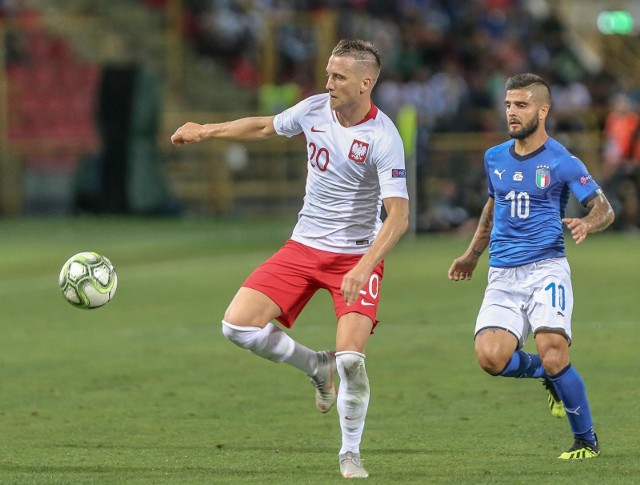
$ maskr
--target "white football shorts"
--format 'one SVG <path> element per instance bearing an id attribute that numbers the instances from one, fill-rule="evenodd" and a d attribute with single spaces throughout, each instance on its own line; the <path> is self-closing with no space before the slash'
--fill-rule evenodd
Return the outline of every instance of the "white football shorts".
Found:
<path id="1" fill-rule="evenodd" d="M 570 268 L 565 257 L 549 259 L 513 268 L 500 268 L 490 267 L 488 274 L 488 283 L 476 323 L 475 334 L 486 328 L 503 328 L 517 337 L 520 347 L 524 346 L 530 333 L 536 334 L 539 330 L 549 329 L 563 333 L 571 344 L 571 322 L 573 303 Z"/>

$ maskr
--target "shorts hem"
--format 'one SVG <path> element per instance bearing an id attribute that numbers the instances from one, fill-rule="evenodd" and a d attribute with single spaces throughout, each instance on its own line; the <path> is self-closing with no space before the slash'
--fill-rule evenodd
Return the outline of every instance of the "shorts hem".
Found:
<path id="1" fill-rule="evenodd" d="M 516 348 L 520 349 L 523 345 L 521 341 L 521 337 L 519 336 L 513 331 L 507 328 L 496 325 L 489 325 L 481 328 L 477 330 L 474 334 L 474 340 L 480 332 L 490 329 L 498 329 L 503 330 L 509 333 L 515 337 L 518 343 L 518 347 Z"/>
<path id="2" fill-rule="evenodd" d="M 545 331 L 548 333 L 555 333 L 559 334 L 563 336 L 567 339 L 569 347 L 572 343 L 572 340 L 564 328 L 554 327 L 546 327 L 542 326 L 544 327 L 539 327 L 534 330 L 533 333 L 534 339 L 540 331 Z"/>

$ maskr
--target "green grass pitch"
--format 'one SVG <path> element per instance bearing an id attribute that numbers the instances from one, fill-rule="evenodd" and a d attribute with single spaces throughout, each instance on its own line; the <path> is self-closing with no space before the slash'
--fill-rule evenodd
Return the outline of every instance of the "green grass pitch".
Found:
<path id="1" fill-rule="evenodd" d="M 339 428 L 335 409 L 323 416 L 314 408 L 313 389 L 305 376 L 289 366 L 267 362 L 235 347 L 221 336 L 219 323 L 227 304 L 246 275 L 287 239 L 294 221 L 237 221 L 83 218 L 54 220 L 0 220 L 0 484 L 124 483 L 157 484 L 249 483 L 270 484 L 342 483 L 338 468 Z M 387 259 L 379 326 L 367 349 L 367 366 L 373 392 L 361 451 L 372 483 L 609 483 L 632 483 L 640 477 L 638 438 L 640 423 L 638 367 L 640 320 L 638 308 L 640 277 L 639 236 L 607 233 L 590 237 L 579 247 L 568 241 L 575 291 L 573 362 L 585 379 L 603 452 L 601 458 L 584 462 L 564 463 L 556 457 L 573 442 L 568 423 L 550 416 L 543 387 L 536 381 L 492 378 L 482 372 L 474 359 L 472 333 L 486 278 L 486 255 L 473 281 L 452 283 L 445 276 L 450 263 L 467 245 L 468 237 L 424 236 L 404 239 Z M 80 311 L 64 301 L 57 284 L 59 270 L 69 256 L 84 249 L 104 253 L 114 264 L 120 277 L 116 296 L 105 308 Z M 290 333 L 316 350 L 333 347 L 335 324 L 328 295 L 318 293 Z"/>

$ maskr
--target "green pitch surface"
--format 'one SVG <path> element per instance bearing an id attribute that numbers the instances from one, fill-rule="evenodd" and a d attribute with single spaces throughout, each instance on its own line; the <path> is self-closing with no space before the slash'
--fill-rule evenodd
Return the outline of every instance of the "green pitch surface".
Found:
<path id="1" fill-rule="evenodd" d="M 222 483 L 321 484 L 342 482 L 338 469 L 339 427 L 335 409 L 323 416 L 314 409 L 313 389 L 305 376 L 289 366 L 263 361 L 222 338 L 219 323 L 225 307 L 246 275 L 286 240 L 294 221 L 215 222 L 211 221 L 78 219 L 47 221 L 0 221 L 0 483 L 30 484 L 123 483 L 161 484 Z M 564 463 L 556 457 L 573 442 L 567 421 L 550 417 L 542 385 L 536 381 L 488 377 L 476 364 L 471 338 L 485 282 L 486 256 L 473 282 L 452 283 L 445 276 L 451 260 L 467 246 L 468 237 L 422 237 L 402 241 L 387 261 L 379 326 L 367 349 L 367 365 L 373 393 L 361 452 L 373 483 L 634 483 L 640 476 L 638 437 L 640 426 L 640 387 L 638 378 L 640 238 L 611 233 L 591 237 L 580 247 L 569 243 L 576 298 L 572 360 L 586 383 L 603 452 L 600 458 L 586 462 Z M 64 301 L 56 283 L 61 266 L 71 254 L 86 250 L 101 252 L 113 261 L 120 279 L 114 300 L 101 309 L 78 310 Z M 335 324 L 328 295 L 320 292 L 301 316 L 291 335 L 315 349 L 332 348 Z"/>

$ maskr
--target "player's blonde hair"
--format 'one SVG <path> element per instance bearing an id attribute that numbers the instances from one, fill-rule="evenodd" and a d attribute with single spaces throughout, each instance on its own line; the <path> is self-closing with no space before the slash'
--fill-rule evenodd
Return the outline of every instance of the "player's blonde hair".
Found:
<path id="1" fill-rule="evenodd" d="M 331 55 L 337 57 L 346 56 L 351 57 L 357 60 L 368 61 L 374 61 L 378 69 L 381 65 L 381 58 L 378 50 L 373 43 L 367 41 L 359 40 L 342 39 L 334 48 Z"/>
<path id="2" fill-rule="evenodd" d="M 375 72 L 374 82 L 378 79 L 381 66 L 381 56 L 376 46 L 372 42 L 356 39 L 341 39 L 334 48 L 331 55 L 337 57 L 349 57 L 356 60 L 365 62 L 370 69 Z"/>

